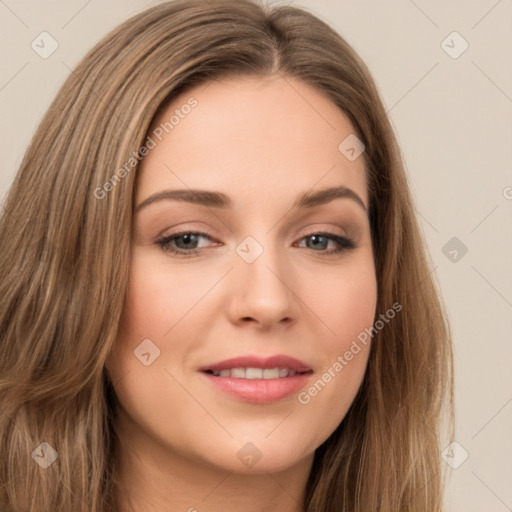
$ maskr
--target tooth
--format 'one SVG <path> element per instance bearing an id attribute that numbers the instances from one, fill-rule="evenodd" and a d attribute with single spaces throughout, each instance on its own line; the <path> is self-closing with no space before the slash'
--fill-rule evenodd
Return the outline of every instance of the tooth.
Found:
<path id="1" fill-rule="evenodd" d="M 234 368 L 230 370 L 231 374 L 231 377 L 238 378 L 246 378 L 246 369 L 244 368 Z"/>
<path id="2" fill-rule="evenodd" d="M 275 368 L 273 369 L 264 369 L 263 372 L 263 379 L 274 379 L 279 377 L 279 368 Z"/>
<path id="3" fill-rule="evenodd" d="M 246 376 L 245 374 L 246 379 L 261 379 L 263 376 L 263 370 L 260 368 L 252 368 L 250 367 L 246 369 Z"/>
<path id="4" fill-rule="evenodd" d="M 211 371 L 214 376 L 248 379 L 272 379 L 290 377 L 296 375 L 296 371 L 285 368 L 279 368 L 263 369 L 251 367 L 247 368 L 239 368 L 225 369 L 218 371 Z"/>

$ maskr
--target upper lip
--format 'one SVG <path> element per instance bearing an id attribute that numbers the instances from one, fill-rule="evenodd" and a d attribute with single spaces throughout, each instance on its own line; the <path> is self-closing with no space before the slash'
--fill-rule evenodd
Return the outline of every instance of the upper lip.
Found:
<path id="1" fill-rule="evenodd" d="M 295 358 L 284 355 L 277 355 L 269 357 L 263 357 L 247 355 L 228 359 L 204 366 L 198 369 L 201 371 L 218 371 L 235 368 L 259 368 L 264 369 L 283 368 L 287 368 L 296 372 L 309 372 L 313 370 L 305 363 Z"/>

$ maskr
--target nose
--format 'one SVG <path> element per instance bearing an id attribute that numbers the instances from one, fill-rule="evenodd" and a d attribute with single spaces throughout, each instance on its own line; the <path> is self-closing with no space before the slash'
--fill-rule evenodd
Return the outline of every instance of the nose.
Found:
<path id="1" fill-rule="evenodd" d="M 250 244 L 243 247 L 241 251 L 235 254 L 235 268 L 230 274 L 228 312 L 231 322 L 238 325 L 253 324 L 263 330 L 267 330 L 280 325 L 290 325 L 298 320 L 298 298 L 293 289 L 297 282 L 293 269 L 285 260 L 285 254 L 277 254 L 278 250 L 267 247 L 259 249 L 264 251 L 253 261 L 245 257 L 243 249 L 248 248 L 247 254 L 257 248 Z"/>

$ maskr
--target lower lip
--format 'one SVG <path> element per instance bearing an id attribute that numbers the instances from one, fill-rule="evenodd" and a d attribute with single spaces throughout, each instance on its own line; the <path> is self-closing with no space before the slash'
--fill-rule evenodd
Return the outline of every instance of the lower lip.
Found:
<path id="1" fill-rule="evenodd" d="M 276 402 L 296 393 L 305 386 L 310 374 L 297 374 L 293 376 L 273 379 L 248 379 L 214 376 L 210 374 L 203 373 L 210 383 L 218 389 L 241 400 L 248 402 L 262 404 Z"/>

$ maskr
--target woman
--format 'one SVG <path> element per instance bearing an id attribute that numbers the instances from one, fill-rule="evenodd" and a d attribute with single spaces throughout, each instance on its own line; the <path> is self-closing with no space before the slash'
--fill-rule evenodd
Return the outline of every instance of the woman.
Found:
<path id="1" fill-rule="evenodd" d="M 430 271 L 396 141 L 375 85 L 364 63 L 338 34 L 308 12 L 288 6 L 269 8 L 250 1 L 175 0 L 157 5 L 127 21 L 102 40 L 73 71 L 39 126 L 9 193 L 0 225 L 0 329 L 2 346 L 0 427 L 2 450 L 0 505 L 4 511 L 248 510 L 323 511 L 442 511 L 442 410 L 448 405 L 449 435 L 453 432 L 452 356 L 449 329 Z"/>

